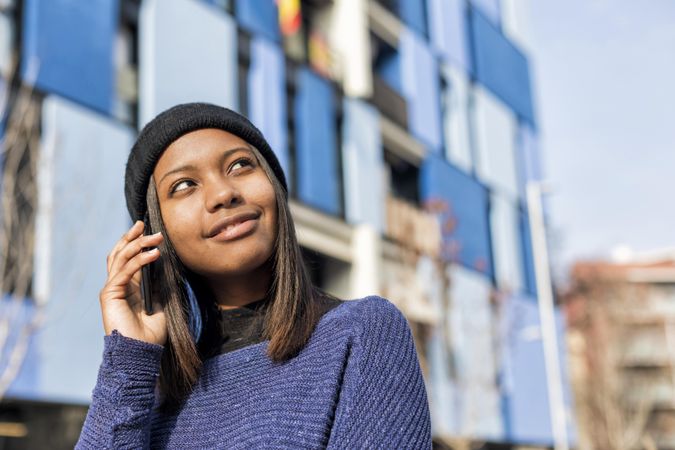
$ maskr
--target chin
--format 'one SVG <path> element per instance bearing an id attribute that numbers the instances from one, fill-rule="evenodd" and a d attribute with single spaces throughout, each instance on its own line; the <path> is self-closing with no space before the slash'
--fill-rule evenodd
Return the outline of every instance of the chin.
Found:
<path id="1" fill-rule="evenodd" d="M 236 252 L 208 259 L 201 258 L 199 262 L 193 265 L 186 265 L 191 271 L 201 276 L 209 278 L 239 276 L 246 275 L 268 266 L 268 262 L 273 252 L 265 251 L 258 251 L 250 253 L 243 254 Z M 269 268 L 271 271 L 271 264 Z"/>

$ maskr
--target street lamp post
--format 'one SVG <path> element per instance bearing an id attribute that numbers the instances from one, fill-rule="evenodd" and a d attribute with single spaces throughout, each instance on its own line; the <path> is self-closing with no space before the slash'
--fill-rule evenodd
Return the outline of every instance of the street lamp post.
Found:
<path id="1" fill-rule="evenodd" d="M 568 450 L 568 442 L 566 416 L 561 377 L 555 317 L 553 296 L 548 253 L 542 205 L 542 185 L 538 182 L 529 182 L 527 186 L 527 200 L 529 220 L 531 234 L 540 321 L 544 351 L 550 412 L 555 450 Z"/>

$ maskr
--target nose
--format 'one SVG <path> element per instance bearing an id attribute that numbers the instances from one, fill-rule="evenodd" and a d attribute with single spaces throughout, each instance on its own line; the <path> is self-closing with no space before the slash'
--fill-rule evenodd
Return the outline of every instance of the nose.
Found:
<path id="1" fill-rule="evenodd" d="M 219 176 L 209 180 L 206 182 L 205 191 L 205 207 L 208 212 L 214 212 L 222 208 L 228 208 L 241 203 L 242 199 L 240 192 L 232 182 L 226 177 L 221 177 Z"/>

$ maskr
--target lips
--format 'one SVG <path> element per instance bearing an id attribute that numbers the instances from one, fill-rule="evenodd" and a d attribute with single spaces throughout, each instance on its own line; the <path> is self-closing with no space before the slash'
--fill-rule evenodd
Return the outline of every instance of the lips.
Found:
<path id="1" fill-rule="evenodd" d="M 244 222 L 257 219 L 259 217 L 259 213 L 255 212 L 242 212 L 222 219 L 216 222 L 209 230 L 207 236 L 208 238 L 212 238 L 218 235 L 222 232 L 230 232 L 239 227 Z"/>

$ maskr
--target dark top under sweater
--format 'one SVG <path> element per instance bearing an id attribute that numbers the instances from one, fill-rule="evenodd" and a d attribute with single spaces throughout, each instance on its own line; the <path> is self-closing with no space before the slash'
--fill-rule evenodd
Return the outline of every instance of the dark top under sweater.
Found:
<path id="1" fill-rule="evenodd" d="M 205 348 L 204 356 L 208 358 L 261 342 L 264 340 L 262 332 L 264 315 L 270 299 L 266 297 L 239 307 L 228 309 L 218 309 L 217 314 L 217 332 L 201 346 Z M 323 316 L 327 312 L 340 305 L 343 301 L 333 297 L 325 296 L 320 298 L 319 305 L 319 315 Z"/>

